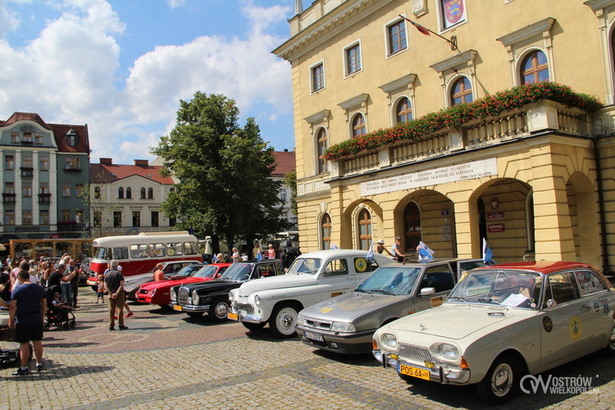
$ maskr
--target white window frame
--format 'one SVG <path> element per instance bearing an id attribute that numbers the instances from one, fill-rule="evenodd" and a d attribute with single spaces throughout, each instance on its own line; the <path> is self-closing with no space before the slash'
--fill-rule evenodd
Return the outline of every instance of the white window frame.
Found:
<path id="1" fill-rule="evenodd" d="M 363 71 L 363 54 L 361 40 L 359 39 L 354 41 L 343 48 L 343 54 L 344 78 L 350 78 L 354 76 Z M 348 50 L 358 46 L 359 50 L 359 64 L 360 66 L 358 70 L 351 73 L 349 72 L 348 59 L 347 60 L 348 54 Z"/>
<path id="2" fill-rule="evenodd" d="M 386 59 L 392 58 L 401 54 L 409 50 L 410 46 L 408 32 L 408 26 L 407 21 L 403 18 L 397 18 L 385 24 L 384 29 L 385 51 L 386 55 L 385 56 Z M 404 26 L 404 34 L 406 43 L 406 47 L 396 52 L 392 52 L 390 48 L 390 34 L 389 30 L 391 26 L 392 26 L 397 24 L 401 22 Z"/>
<path id="3" fill-rule="evenodd" d="M 310 94 L 316 94 L 322 91 L 326 88 L 326 76 L 324 60 L 320 60 L 309 67 L 310 85 Z M 320 89 L 315 89 L 314 78 L 314 70 L 319 66 L 323 67 L 322 68 L 322 81 L 323 85 Z"/>
<path id="4" fill-rule="evenodd" d="M 462 19 L 458 22 L 448 27 L 447 28 L 444 19 L 444 11 L 442 7 L 442 0 L 435 0 L 436 4 L 436 9 L 438 13 L 438 25 L 440 33 L 443 33 L 456 28 L 468 22 L 468 15 L 467 4 L 466 0 L 461 0 L 463 3 L 463 15 Z"/>

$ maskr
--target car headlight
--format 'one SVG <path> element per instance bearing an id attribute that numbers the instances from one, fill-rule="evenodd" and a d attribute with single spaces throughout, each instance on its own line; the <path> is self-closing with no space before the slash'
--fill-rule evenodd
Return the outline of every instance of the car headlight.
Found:
<path id="1" fill-rule="evenodd" d="M 199 296 L 197 292 L 195 291 L 193 291 L 192 294 L 192 304 L 194 305 L 198 305 L 199 303 Z"/>
<path id="2" fill-rule="evenodd" d="M 430 346 L 430 350 L 433 356 L 443 360 L 448 361 L 457 362 L 460 357 L 460 353 L 459 348 L 455 345 L 448 343 L 436 343 Z"/>
<path id="3" fill-rule="evenodd" d="M 233 291 L 234 290 L 229 291 L 228 297 L 230 304 L 232 304 L 234 300 L 234 296 Z"/>
<path id="4" fill-rule="evenodd" d="M 175 290 L 172 288 L 170 291 L 170 300 L 173 302 L 175 302 L 177 299 Z"/>
<path id="5" fill-rule="evenodd" d="M 383 333 L 380 338 L 381 338 L 381 343 L 383 347 L 385 347 L 390 350 L 397 350 L 398 348 L 398 342 L 395 334 L 389 333 Z"/>
<path id="6" fill-rule="evenodd" d="M 261 297 L 257 295 L 254 298 L 254 302 L 255 306 L 260 308 L 261 304 Z"/>
<path id="7" fill-rule="evenodd" d="M 153 289 L 149 292 L 151 296 L 154 296 L 156 292 L 156 289 L 155 288 Z"/>
<path id="8" fill-rule="evenodd" d="M 356 330 L 354 324 L 346 322 L 333 322 L 330 329 L 331 331 L 344 332 L 355 332 Z"/>

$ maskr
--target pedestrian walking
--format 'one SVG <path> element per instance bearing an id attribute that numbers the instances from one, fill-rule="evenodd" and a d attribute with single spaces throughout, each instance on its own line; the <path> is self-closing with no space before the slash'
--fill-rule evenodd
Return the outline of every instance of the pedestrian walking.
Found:
<path id="1" fill-rule="evenodd" d="M 15 329 L 15 339 L 20 345 L 20 368 L 15 371 L 13 375 L 21 376 L 29 373 L 28 363 L 30 355 L 29 343 L 32 342 L 36 360 L 36 371 L 43 371 L 42 359 L 43 355 L 43 344 L 42 346 L 44 316 L 47 308 L 47 299 L 45 289 L 41 286 L 30 282 L 29 264 L 26 270 L 20 270 L 18 276 L 21 284 L 16 285 L 12 293 L 9 305 L 9 328 Z"/>
<path id="2" fill-rule="evenodd" d="M 111 331 L 115 330 L 115 317 L 118 317 L 119 327 L 120 331 L 128 329 L 124 324 L 123 310 L 125 302 L 124 279 L 123 275 L 118 269 L 118 260 L 111 260 L 110 265 L 110 269 L 105 276 L 105 288 L 107 289 L 109 296 L 109 301 L 110 317 L 109 330 Z"/>

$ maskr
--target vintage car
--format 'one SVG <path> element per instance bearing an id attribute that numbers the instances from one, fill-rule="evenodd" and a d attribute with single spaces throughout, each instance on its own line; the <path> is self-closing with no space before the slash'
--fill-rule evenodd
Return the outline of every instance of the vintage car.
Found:
<path id="1" fill-rule="evenodd" d="M 444 384 L 468 385 L 476 384 L 479 396 L 483 401 L 493 404 L 505 402 L 513 395 L 525 374 L 536 375 L 603 348 L 615 354 L 615 290 L 607 279 L 591 265 L 573 262 L 521 262 L 474 269 L 461 279 L 440 307 L 401 318 L 378 329 L 374 335 L 374 356 L 386 367 L 393 367 L 404 380 L 411 381 L 417 378 Z"/>
<path id="2" fill-rule="evenodd" d="M 171 280 L 184 279 L 191 273 L 195 272 L 201 268 L 204 264 L 193 260 L 177 260 L 163 263 L 164 280 Z M 154 268 L 150 273 L 134 275 L 125 278 L 124 290 L 125 290 L 127 299 L 136 300 L 136 293 L 141 285 L 154 281 L 153 275 L 156 269 Z"/>
<path id="3" fill-rule="evenodd" d="M 318 303 L 299 312 L 297 323 L 297 332 L 304 343 L 321 349 L 348 354 L 371 353 L 373 333 L 382 325 L 404 316 L 441 305 L 457 281 L 457 272 L 462 272 L 478 266 L 486 266 L 480 258 L 470 260 L 446 260 L 400 264 L 396 263 L 378 268 L 352 292 Z"/>
<path id="4" fill-rule="evenodd" d="M 295 332 L 298 312 L 305 308 L 322 301 L 351 291 L 378 267 L 393 263 L 393 259 L 377 254 L 369 260 L 366 251 L 337 249 L 313 252 L 301 255 L 293 262 L 286 275 L 268 280 L 251 281 L 232 291 L 230 297 L 232 303 L 229 319 L 238 320 L 247 328 L 253 330 L 261 328 L 268 324 L 273 335 L 284 338 L 293 336 Z"/>
<path id="5" fill-rule="evenodd" d="M 229 291 L 239 287 L 243 283 L 260 278 L 267 280 L 284 273 L 281 261 L 277 259 L 267 259 L 259 261 L 234 262 L 219 279 L 206 282 L 178 285 L 171 288 L 171 300 L 170 305 L 175 310 L 184 312 L 192 317 L 198 317 L 206 313 L 209 319 L 216 321 L 226 320 L 229 307 Z"/>
<path id="6" fill-rule="evenodd" d="M 229 263 L 215 263 L 202 266 L 197 270 L 192 271 L 188 276 L 182 279 L 157 281 L 148 283 L 141 285 L 136 294 L 136 298 L 138 302 L 158 305 L 162 307 L 168 307 L 170 300 L 170 290 L 173 286 L 191 283 L 203 282 L 218 279 L 230 265 Z"/>

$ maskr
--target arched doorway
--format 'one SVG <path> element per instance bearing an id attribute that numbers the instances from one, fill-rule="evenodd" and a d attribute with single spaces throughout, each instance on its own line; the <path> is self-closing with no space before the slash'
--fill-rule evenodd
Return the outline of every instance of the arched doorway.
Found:
<path id="1" fill-rule="evenodd" d="M 404 234 L 405 238 L 404 242 L 405 246 L 404 248 L 405 253 L 411 253 L 416 251 L 416 248 L 421 240 L 421 217 L 419 208 L 415 202 L 409 202 L 404 209 L 403 213 L 404 223 Z"/>

